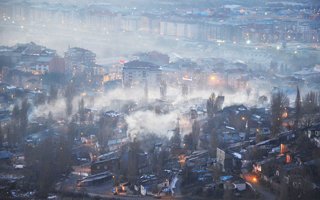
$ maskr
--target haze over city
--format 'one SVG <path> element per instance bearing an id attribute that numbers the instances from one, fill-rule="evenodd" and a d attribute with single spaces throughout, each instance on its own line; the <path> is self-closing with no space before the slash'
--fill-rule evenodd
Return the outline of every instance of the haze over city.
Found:
<path id="1" fill-rule="evenodd" d="M 258 0 L 129 0 L 125 1 L 107 0 L 0 0 L 0 189 L 0 199 L 246 199 L 318 199 L 320 183 L 320 2 L 316 0 Z"/>

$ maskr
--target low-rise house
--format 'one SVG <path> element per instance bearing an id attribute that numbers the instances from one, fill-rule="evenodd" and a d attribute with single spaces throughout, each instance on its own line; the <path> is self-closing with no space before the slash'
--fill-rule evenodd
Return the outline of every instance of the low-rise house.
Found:
<path id="1" fill-rule="evenodd" d="M 129 138 L 125 137 L 126 138 L 112 139 L 108 140 L 107 145 L 109 150 L 112 151 L 119 150 L 121 147 L 129 142 Z"/>
<path id="2" fill-rule="evenodd" d="M 107 171 L 104 172 L 88 176 L 84 178 L 77 181 L 77 185 L 78 187 L 82 187 L 96 185 L 103 183 L 112 179 L 113 178 L 113 174 Z"/>
<path id="3" fill-rule="evenodd" d="M 207 150 L 198 150 L 200 151 L 195 151 L 190 155 L 185 157 L 185 159 L 187 166 L 193 167 L 198 168 L 196 167 L 206 166 L 207 162 L 208 158 L 209 160 L 209 155 Z"/>
<path id="4" fill-rule="evenodd" d="M 13 154 L 11 152 L 7 151 L 3 150 L 5 151 L 0 151 L 0 165 L 5 164 L 10 164 L 11 160 L 13 156 Z"/>
<path id="5" fill-rule="evenodd" d="M 254 172 L 259 175 L 263 175 L 269 177 L 275 175 L 275 171 L 272 169 L 276 164 L 275 158 L 271 157 L 273 158 L 268 158 L 254 163 L 253 166 L 253 172 Z"/>
<path id="6" fill-rule="evenodd" d="M 115 172 L 119 170 L 120 168 L 120 158 L 116 156 L 105 160 L 99 160 L 92 163 L 90 169 L 91 167 L 91 174 L 96 174 L 101 173 L 106 171 Z"/>
<path id="7" fill-rule="evenodd" d="M 242 132 L 242 133 L 227 132 L 223 132 L 221 136 L 221 141 L 226 144 L 230 144 L 239 142 L 244 141 L 245 137 L 246 134 Z"/>
<path id="8" fill-rule="evenodd" d="M 48 138 L 53 138 L 57 139 L 59 137 L 59 133 L 56 132 L 50 129 L 45 129 L 47 130 L 42 131 L 32 134 L 29 135 L 25 137 L 25 140 L 26 144 L 34 146 L 38 145 L 42 142 L 46 140 Z"/>
<path id="9" fill-rule="evenodd" d="M 225 151 L 225 150 L 221 148 L 217 148 L 217 162 L 220 166 L 223 172 L 224 171 L 228 171 L 232 170 L 233 163 L 232 162 L 232 155 L 231 155 Z"/>
<path id="10" fill-rule="evenodd" d="M 169 188 L 170 186 L 170 180 L 167 178 L 161 178 L 157 177 L 154 175 L 145 175 L 141 177 L 140 178 L 135 188 L 141 189 L 140 190 L 141 195 L 152 195 L 157 194 L 163 190 L 165 188 Z"/>

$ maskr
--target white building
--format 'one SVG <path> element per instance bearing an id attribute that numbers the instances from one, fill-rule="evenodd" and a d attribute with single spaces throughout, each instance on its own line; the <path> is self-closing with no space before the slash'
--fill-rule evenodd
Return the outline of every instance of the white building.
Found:
<path id="1" fill-rule="evenodd" d="M 130 88 L 139 87 L 143 87 L 147 84 L 150 87 L 155 87 L 159 86 L 161 79 L 161 68 L 157 65 L 147 62 L 140 61 L 136 60 L 135 60 L 124 64 L 123 71 L 123 83 L 124 87 L 132 87 Z"/>

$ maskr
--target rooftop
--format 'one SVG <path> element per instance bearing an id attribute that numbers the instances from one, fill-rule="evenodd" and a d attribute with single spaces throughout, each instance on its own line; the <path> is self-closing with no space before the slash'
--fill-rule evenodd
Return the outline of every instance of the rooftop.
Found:
<path id="1" fill-rule="evenodd" d="M 141 61 L 137 60 L 133 60 L 135 61 L 131 61 L 124 64 L 124 69 L 153 69 L 157 70 L 161 68 L 158 65 L 148 62 Z"/>

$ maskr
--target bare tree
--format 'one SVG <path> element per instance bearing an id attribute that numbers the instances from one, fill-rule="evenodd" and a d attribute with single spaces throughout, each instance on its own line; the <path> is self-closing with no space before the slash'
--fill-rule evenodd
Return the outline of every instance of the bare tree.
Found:
<path id="1" fill-rule="evenodd" d="M 38 192 L 38 197 L 42 199 L 46 197 L 49 192 L 53 190 L 54 183 L 55 183 L 61 174 L 67 172 L 70 168 L 72 164 L 71 161 L 71 150 L 72 144 L 68 142 L 67 138 L 60 136 L 59 140 L 51 137 L 45 139 L 35 146 L 26 145 L 24 152 L 27 166 L 28 166 L 27 171 L 26 179 L 28 180 L 27 184 L 33 183 Z"/>
<path id="2" fill-rule="evenodd" d="M 70 116 L 72 113 L 72 108 L 73 110 L 72 104 L 75 93 L 75 90 L 73 84 L 69 84 L 66 89 L 65 92 L 64 97 L 65 95 L 66 107 L 66 112 L 67 116 Z"/>
<path id="3" fill-rule="evenodd" d="M 58 89 L 55 87 L 51 85 L 50 88 L 49 92 L 48 103 L 55 102 L 57 100 L 58 94 Z"/>
<path id="4" fill-rule="evenodd" d="M 16 104 L 13 109 L 12 112 L 12 120 L 11 127 L 12 133 L 10 130 L 10 141 L 13 143 L 21 142 L 24 136 L 26 136 L 28 124 L 28 113 L 30 106 L 27 99 L 24 99 L 21 104 L 21 108 L 18 107 L 20 106 Z"/>
<path id="5" fill-rule="evenodd" d="M 79 118 L 80 124 L 84 122 L 85 120 L 85 111 L 84 100 L 82 97 L 78 105 L 78 107 Z"/>
<path id="6" fill-rule="evenodd" d="M 47 97 L 45 93 L 38 93 L 35 98 L 33 102 L 35 103 L 33 104 L 37 106 L 40 105 L 45 104 L 46 103 L 46 99 Z"/>
<path id="7" fill-rule="evenodd" d="M 318 112 L 319 108 L 318 101 L 317 97 L 318 98 L 317 94 L 315 92 L 311 91 L 312 92 L 307 93 L 304 98 L 303 101 L 303 110 L 305 114 L 312 114 Z"/>
<path id="8" fill-rule="evenodd" d="M 318 99 L 318 95 L 314 92 L 312 91 L 308 93 L 304 97 L 302 105 L 303 117 L 301 121 L 302 126 L 306 127 L 310 127 L 311 126 L 315 123 L 319 121 L 319 110 Z"/>
<path id="9" fill-rule="evenodd" d="M 30 106 L 30 105 L 27 99 L 24 99 L 21 105 L 21 109 L 19 114 L 20 122 L 20 129 L 22 136 L 25 136 L 27 131 L 28 121 L 28 113 Z"/>
<path id="10" fill-rule="evenodd" d="M 212 129 L 211 138 L 210 143 L 211 141 L 211 145 L 212 153 L 215 157 L 216 155 L 216 151 L 219 143 L 217 131 L 214 130 L 216 129 Z"/>
<path id="11" fill-rule="evenodd" d="M 198 145 L 199 138 L 200 132 L 200 124 L 196 119 L 193 123 L 192 128 L 192 133 L 191 133 L 193 144 L 192 150 L 196 150 Z"/>
<path id="12" fill-rule="evenodd" d="M 167 84 L 163 79 L 160 84 L 160 98 L 162 99 L 166 99 L 167 93 Z"/>
<path id="13" fill-rule="evenodd" d="M 128 173 L 127 171 L 129 181 L 134 181 L 135 179 L 139 174 L 139 154 L 141 150 L 140 147 L 140 143 L 135 137 L 133 141 L 134 142 L 131 142 L 129 146 L 128 159 Z"/>
<path id="14" fill-rule="evenodd" d="M 9 142 L 12 144 L 18 142 L 18 138 L 21 138 L 21 132 L 19 131 L 20 127 L 20 110 L 19 105 L 15 104 L 12 111 L 12 122 L 9 127 L 8 125 L 8 130 L 7 130 Z"/>
<path id="15" fill-rule="evenodd" d="M 171 140 L 172 148 L 175 149 L 179 149 L 181 145 L 181 138 L 180 129 L 178 125 L 174 130 L 174 133 L 172 137 L 171 136 Z"/>
<path id="16" fill-rule="evenodd" d="M 184 96 L 184 97 L 188 96 L 189 90 L 189 89 L 187 84 L 182 84 L 181 91 L 182 89 L 182 96 Z"/>
<path id="17" fill-rule="evenodd" d="M 212 93 L 207 101 L 207 114 L 209 118 L 212 118 L 214 114 L 215 97 L 215 93 Z"/>
<path id="18" fill-rule="evenodd" d="M 271 104 L 271 117 L 272 124 L 271 131 L 274 136 L 280 133 L 283 120 L 283 115 L 286 111 L 286 110 L 289 105 L 289 100 L 286 94 L 282 91 L 278 91 L 272 95 Z"/>
<path id="19" fill-rule="evenodd" d="M 264 104 L 269 101 L 268 100 L 267 96 L 263 95 L 261 96 L 259 96 L 258 101 L 259 104 Z"/>

